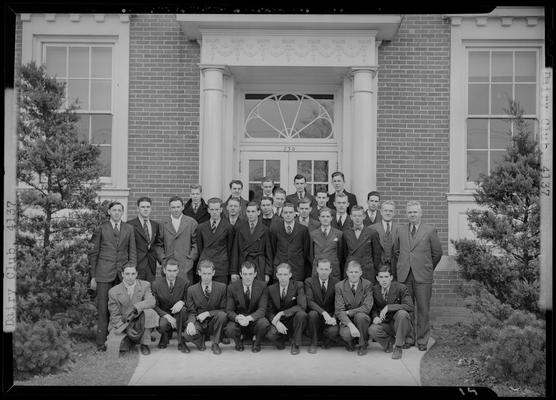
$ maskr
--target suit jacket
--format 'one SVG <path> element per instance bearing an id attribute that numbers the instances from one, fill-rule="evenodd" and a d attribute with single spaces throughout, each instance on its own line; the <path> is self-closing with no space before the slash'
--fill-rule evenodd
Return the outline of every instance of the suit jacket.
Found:
<path id="1" fill-rule="evenodd" d="M 344 246 L 343 255 L 345 256 L 344 271 L 345 271 L 349 262 L 354 259 L 360 262 L 363 273 L 362 277 L 372 282 L 376 280 L 375 268 L 380 264 L 382 255 L 379 236 L 377 231 L 369 227 L 364 226 L 357 240 L 354 229 L 350 229 L 343 232 L 343 242 Z"/>
<path id="2" fill-rule="evenodd" d="M 188 322 L 195 323 L 197 316 L 205 311 L 209 312 L 210 316 L 214 316 L 217 311 L 225 311 L 226 307 L 226 284 L 212 280 L 212 289 L 207 300 L 206 298 L 200 281 L 187 289 L 187 298 L 186 303 L 188 314 Z"/>
<path id="3" fill-rule="evenodd" d="M 282 263 L 286 263 L 290 265 L 292 273 L 292 279 L 298 281 L 302 281 L 311 274 L 311 268 L 312 262 L 310 259 L 310 237 L 307 227 L 295 222 L 291 235 L 286 233 L 284 222 L 271 225 L 270 233 L 272 252 L 274 256 L 274 263 L 273 276 L 275 271 L 275 267 Z"/>
<path id="4" fill-rule="evenodd" d="M 323 298 L 321 284 L 318 275 L 315 275 L 306 279 L 304 286 L 309 310 L 314 310 L 321 314 L 325 311 L 331 316 L 334 316 L 335 308 L 335 287 L 339 280 L 329 276 L 327 289 Z"/>
<path id="5" fill-rule="evenodd" d="M 240 202 L 240 210 L 239 217 L 244 217 L 246 216 L 245 212 L 249 201 L 244 199 L 245 198 L 241 197 L 239 198 Z M 223 209 L 222 216 L 223 218 L 228 216 L 227 208 L 228 202 L 232 196 L 230 195 L 226 201 L 222 204 Z"/>
<path id="6" fill-rule="evenodd" d="M 256 224 L 253 234 L 251 234 L 248 220 L 242 220 L 235 228 L 232 263 L 231 268 L 231 274 L 239 274 L 241 268 L 241 264 L 245 261 L 250 261 L 254 263 L 256 267 L 256 278 L 265 282 L 265 275 L 272 276 L 272 258 L 273 256 L 269 233 L 269 229 L 259 219 Z"/>
<path id="7" fill-rule="evenodd" d="M 297 212 L 297 208 L 300 200 L 298 195 L 297 192 L 296 193 L 290 194 L 286 196 L 286 203 L 292 203 L 294 206 L 294 208 Z M 311 205 L 312 209 L 317 207 L 317 203 L 315 198 L 311 194 L 306 191 L 305 192 L 305 197 L 306 197 L 311 201 Z"/>
<path id="8" fill-rule="evenodd" d="M 135 237 L 137 260 L 137 272 L 150 270 L 152 276 L 156 276 L 157 261 L 161 264 L 163 263 L 164 255 L 163 244 L 160 232 L 160 227 L 159 223 L 151 219 L 149 221 L 151 225 L 151 236 L 149 241 L 146 235 L 140 220 L 136 217 L 127 222 L 129 224 L 135 228 Z"/>
<path id="9" fill-rule="evenodd" d="M 347 195 L 349 204 L 347 211 L 348 215 L 349 213 L 350 215 L 352 206 L 357 204 L 357 200 L 355 195 L 344 190 L 344 193 Z M 336 193 L 335 192 L 331 194 L 329 194 L 329 199 L 326 206 L 332 209 L 335 210 L 334 202 Z"/>
<path id="10" fill-rule="evenodd" d="M 261 318 L 265 317 L 267 308 L 267 299 L 268 295 L 266 283 L 255 279 L 252 284 L 249 305 L 247 307 L 242 281 L 238 280 L 228 285 L 227 292 L 226 312 L 229 320 L 234 322 L 237 315 L 241 314 L 245 316 L 251 316 L 256 321 Z"/>
<path id="11" fill-rule="evenodd" d="M 122 221 L 120 223 L 120 239 L 116 241 L 113 228 L 110 221 L 106 221 L 99 226 L 92 235 L 90 242 L 93 243 L 93 248 L 89 251 L 88 258 L 91 271 L 91 276 L 98 282 L 113 282 L 118 275 L 121 279 L 122 272 L 126 265 L 137 266 L 135 233 L 132 226 Z"/>
<path id="12" fill-rule="evenodd" d="M 178 265 L 183 267 L 185 272 L 193 268 L 194 261 L 198 258 L 197 241 L 197 235 L 196 231 L 198 224 L 193 218 L 183 215 L 177 233 L 175 230 L 170 217 L 163 223 L 161 231 L 162 240 L 164 245 L 164 264 L 168 259 L 173 258 L 178 261 Z"/>
<path id="13" fill-rule="evenodd" d="M 353 222 L 350 216 L 348 215 L 347 215 L 343 224 L 339 224 L 337 220 L 337 215 L 335 215 L 333 219 L 331 221 L 331 226 L 341 231 L 345 231 L 348 230 L 353 227 Z"/>
<path id="14" fill-rule="evenodd" d="M 382 288 L 379 284 L 373 285 L 372 290 L 374 303 L 371 312 L 371 320 L 378 316 L 383 308 L 387 305 L 388 307 L 388 311 L 383 322 L 388 322 L 392 321 L 394 313 L 400 310 L 404 310 L 408 312 L 412 312 L 414 308 L 412 299 L 406 286 L 396 281 L 392 281 L 387 295 L 387 299 L 385 301 L 382 295 Z"/>
<path id="15" fill-rule="evenodd" d="M 264 225 L 268 228 L 275 223 L 283 223 L 283 218 L 277 215 L 273 214 L 273 218 L 269 219 L 262 218 L 262 214 L 260 218 L 259 218 Z"/>
<path id="16" fill-rule="evenodd" d="M 152 292 L 156 300 L 156 304 L 154 309 L 160 317 L 161 317 L 167 314 L 171 314 L 171 308 L 180 300 L 184 302 L 184 306 L 185 308 L 187 289 L 190 285 L 183 278 L 177 277 L 174 283 L 174 286 L 171 292 L 165 277 L 158 277 L 152 284 Z"/>
<path id="17" fill-rule="evenodd" d="M 310 216 L 309 219 L 309 220 L 307 225 L 305 225 L 308 229 L 309 233 L 310 233 L 314 230 L 319 228 L 321 225 L 319 221 L 311 218 Z M 300 221 L 300 217 L 299 216 L 295 218 L 295 221 L 300 224 L 303 225 Z"/>
<path id="18" fill-rule="evenodd" d="M 286 318 L 293 316 L 297 311 L 305 311 L 307 306 L 306 297 L 304 291 L 304 286 L 303 282 L 292 280 L 290 280 L 286 291 L 286 295 L 283 303 L 280 298 L 280 290 L 279 281 L 268 287 L 268 303 L 266 317 L 271 323 L 275 316 L 278 312 L 283 311 Z"/>
<path id="19" fill-rule="evenodd" d="M 372 286 L 371 282 L 363 278 L 360 279 L 354 296 L 351 290 L 349 279 L 346 278 L 335 285 L 335 316 L 346 326 L 351 322 L 350 318 L 347 314 L 347 310 L 351 310 L 351 316 L 359 312 L 369 315 L 371 311 L 373 304 Z"/>
<path id="20" fill-rule="evenodd" d="M 382 219 L 381 221 L 369 226 L 377 231 L 379 235 L 379 239 L 382 251 L 381 259 L 383 263 L 387 261 L 386 256 L 385 249 L 386 243 L 386 233 L 383 226 Z M 399 224 L 391 222 L 391 233 L 392 245 L 390 251 L 391 256 L 390 263 L 392 270 L 392 274 L 396 277 L 396 273 L 395 269 L 396 265 L 396 260 L 394 256 L 393 249 L 393 245 L 395 240 L 397 239 Z"/>
<path id="21" fill-rule="evenodd" d="M 197 228 L 197 247 L 199 255 L 199 262 L 204 259 L 208 259 L 214 263 L 215 269 L 215 276 L 228 276 L 231 262 L 234 237 L 234 229 L 226 219 L 221 219 L 214 233 L 211 231 L 210 220 L 199 224 Z"/>
<path id="22" fill-rule="evenodd" d="M 433 272 L 442 257 L 442 247 L 435 227 L 429 224 L 421 223 L 413 239 L 410 234 L 410 224 L 399 225 L 397 238 L 394 244 L 394 253 L 397 259 L 397 278 L 399 282 L 405 282 L 409 273 L 411 267 L 416 283 L 433 283 Z"/>
<path id="23" fill-rule="evenodd" d="M 201 202 L 196 212 L 193 209 L 192 201 L 190 198 L 186 203 L 184 207 L 183 214 L 195 219 L 198 224 L 202 223 L 210 219 L 210 215 L 208 212 L 208 207 L 204 199 L 201 199 Z"/>
<path id="24" fill-rule="evenodd" d="M 341 280 L 342 276 L 342 272 L 341 263 L 343 259 L 343 252 L 344 248 L 343 241 L 343 233 L 337 229 L 331 227 L 327 237 L 323 232 L 321 228 L 319 228 L 310 232 L 311 242 L 311 258 L 313 261 L 312 275 L 316 275 L 316 269 L 318 265 L 318 259 L 322 258 L 326 258 L 331 262 L 332 272 L 331 276 Z"/>
<path id="25" fill-rule="evenodd" d="M 152 310 L 157 302 L 151 292 L 151 286 L 148 281 L 136 280 L 136 284 L 132 296 L 129 296 L 123 282 L 111 288 L 108 293 L 108 307 L 110 318 L 108 330 L 115 329 L 121 330 L 127 326 L 125 319 L 135 306 L 138 312 L 145 311 L 145 327 L 150 328 L 158 326 L 158 315 Z M 150 314 L 147 310 L 151 310 Z"/>
<path id="26" fill-rule="evenodd" d="M 365 218 L 363 222 L 364 226 L 369 226 L 375 224 L 376 224 L 382 221 L 382 216 L 380 212 L 380 210 L 377 210 L 374 220 L 371 220 L 368 213 L 368 210 L 366 210 L 365 213 Z"/>
<path id="27" fill-rule="evenodd" d="M 319 221 L 320 210 L 317 205 L 311 210 L 310 217 L 316 220 L 317 221 Z M 332 218 L 334 219 L 336 215 L 336 211 L 334 209 L 330 209 Z"/>

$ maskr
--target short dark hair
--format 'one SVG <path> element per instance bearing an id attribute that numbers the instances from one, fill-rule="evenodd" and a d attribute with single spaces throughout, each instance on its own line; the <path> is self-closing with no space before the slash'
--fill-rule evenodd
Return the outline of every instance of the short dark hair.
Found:
<path id="1" fill-rule="evenodd" d="M 180 201 L 183 207 L 184 204 L 183 199 L 181 197 L 177 196 L 173 196 L 169 199 L 168 204 L 171 204 L 171 202 L 178 201 Z"/>
<path id="2" fill-rule="evenodd" d="M 343 173 L 339 171 L 334 172 L 331 176 L 332 178 L 332 179 L 337 176 L 341 176 L 343 181 L 345 182 L 345 177 Z"/>
<path id="3" fill-rule="evenodd" d="M 354 205 L 351 209 L 351 213 L 349 214 L 353 214 L 354 211 L 360 211 L 364 212 L 364 208 L 362 206 L 358 205 Z"/>
<path id="4" fill-rule="evenodd" d="M 190 186 L 190 190 L 197 189 L 202 193 L 202 185 L 198 184 L 193 184 Z"/>
<path id="5" fill-rule="evenodd" d="M 241 186 L 243 189 L 243 182 L 240 180 L 231 180 L 229 184 L 229 188 L 231 189 L 233 184 L 237 184 Z"/>
<path id="6" fill-rule="evenodd" d="M 291 266 L 287 263 L 279 263 L 281 264 L 277 265 L 275 270 L 277 273 L 279 269 L 283 268 L 287 268 L 289 273 L 291 273 Z"/>
<path id="7" fill-rule="evenodd" d="M 273 193 L 275 196 L 277 193 L 281 193 L 285 195 L 283 196 L 286 196 L 286 192 L 283 188 L 279 187 L 277 189 L 276 187 Z"/>
<path id="8" fill-rule="evenodd" d="M 215 268 L 214 264 L 211 260 L 207 259 L 203 259 L 205 260 L 201 260 L 198 264 L 198 271 L 202 270 L 200 269 L 205 267 L 210 268 L 213 270 L 215 270 Z"/>
<path id="9" fill-rule="evenodd" d="M 317 265 L 321 264 L 322 263 L 328 263 L 331 267 L 331 263 L 329 259 L 327 258 L 319 258 L 317 261 Z"/>
<path id="10" fill-rule="evenodd" d="M 391 276 L 392 274 L 392 272 L 390 264 L 386 263 L 381 263 L 378 268 L 376 273 L 377 275 L 377 277 L 380 272 L 388 272 Z"/>
<path id="11" fill-rule="evenodd" d="M 165 264 L 164 263 L 164 267 L 165 269 L 167 265 L 179 265 L 178 261 L 174 258 L 170 258 L 170 260 L 169 258 Z"/>
<path id="12" fill-rule="evenodd" d="M 246 208 L 250 207 L 251 206 L 256 206 L 257 210 L 260 210 L 260 206 L 258 202 L 254 201 L 251 201 L 247 204 Z"/>
<path id="13" fill-rule="evenodd" d="M 295 183 L 295 180 L 303 179 L 306 183 L 306 179 L 305 176 L 301 175 L 302 174 L 297 174 L 296 176 L 295 174 L 294 181 Z"/>
<path id="14" fill-rule="evenodd" d="M 271 201 L 271 205 L 274 201 L 273 198 L 268 196 L 263 196 L 261 199 L 261 204 L 263 200 L 267 200 Z"/>
<path id="15" fill-rule="evenodd" d="M 330 208 L 326 207 L 322 207 L 319 211 L 319 216 L 324 212 L 328 212 L 332 217 L 332 210 Z"/>
<path id="16" fill-rule="evenodd" d="M 376 191 L 370 191 L 367 196 L 367 200 L 369 200 L 371 196 L 377 196 L 379 199 L 380 201 L 380 192 Z"/>
<path id="17" fill-rule="evenodd" d="M 325 193 L 329 198 L 329 196 L 328 192 L 325 186 L 317 186 L 316 191 L 315 189 L 315 194 L 321 193 Z"/>
<path id="18" fill-rule="evenodd" d="M 351 266 L 355 266 L 358 267 L 362 272 L 362 267 L 360 262 L 358 260 L 352 259 L 354 260 L 349 261 L 346 266 L 346 272 Z"/>
<path id="19" fill-rule="evenodd" d="M 229 205 L 230 202 L 233 201 L 237 202 L 239 206 L 240 205 L 241 207 L 241 203 L 239 199 L 237 198 L 231 197 L 227 200 L 227 204 L 225 205 Z"/>
<path id="20" fill-rule="evenodd" d="M 283 209 L 287 208 L 285 207 L 291 207 L 295 212 L 295 205 L 294 207 L 293 203 L 289 202 L 285 202 L 282 208 Z"/>
<path id="21" fill-rule="evenodd" d="M 298 207 L 299 209 L 299 205 L 303 203 L 304 204 L 309 203 L 307 204 L 311 205 L 311 200 L 307 197 L 303 197 L 305 198 L 300 199 L 298 203 Z"/>
<path id="22" fill-rule="evenodd" d="M 241 266 L 240 270 L 244 268 L 247 269 L 252 269 L 256 271 L 256 267 L 254 263 L 250 261 L 244 261 L 241 265 Z"/>
<path id="23" fill-rule="evenodd" d="M 121 209 L 124 210 L 124 207 L 122 203 L 118 201 L 114 201 L 110 202 L 108 206 L 108 210 L 109 210 L 113 207 L 117 205 L 119 205 L 123 208 Z"/>
<path id="24" fill-rule="evenodd" d="M 138 206 L 139 206 L 141 202 L 147 202 L 152 205 L 152 201 L 150 197 L 146 196 L 143 196 L 139 198 L 136 203 L 137 205 Z"/>
<path id="25" fill-rule="evenodd" d="M 208 199 L 207 204 L 208 205 L 212 204 L 216 204 L 216 203 L 220 205 L 221 208 L 222 204 L 222 200 L 221 199 L 217 197 L 215 197 Z"/>

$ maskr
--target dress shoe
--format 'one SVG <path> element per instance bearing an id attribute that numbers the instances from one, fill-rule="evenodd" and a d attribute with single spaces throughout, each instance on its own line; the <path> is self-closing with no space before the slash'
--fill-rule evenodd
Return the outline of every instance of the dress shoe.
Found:
<path id="1" fill-rule="evenodd" d="M 299 346 L 297 344 L 293 343 L 292 342 L 291 349 L 291 353 L 292 355 L 296 355 L 300 353 Z"/>
<path id="2" fill-rule="evenodd" d="M 253 353 L 257 353 L 261 351 L 261 348 L 260 344 L 253 344 L 252 347 L 252 351 Z"/>
<path id="3" fill-rule="evenodd" d="M 308 353 L 313 354 L 317 353 L 317 346 L 313 344 L 308 348 Z"/>
<path id="4" fill-rule="evenodd" d="M 156 335 L 152 334 L 154 335 L 151 335 L 151 342 L 155 342 L 156 340 Z"/>
<path id="5" fill-rule="evenodd" d="M 144 356 L 151 354 L 150 349 L 148 345 L 141 344 L 140 348 L 141 354 L 146 355 Z"/>
<path id="6" fill-rule="evenodd" d="M 97 345 L 96 351 L 99 352 L 106 352 L 107 348 L 108 347 L 104 344 L 100 345 Z"/>
<path id="7" fill-rule="evenodd" d="M 391 341 L 389 341 L 385 350 L 386 353 L 392 353 L 393 351 L 393 342 Z"/>
<path id="8" fill-rule="evenodd" d="M 183 353 L 190 353 L 190 350 L 186 343 L 179 343 L 178 346 L 178 350 L 179 350 Z"/>
<path id="9" fill-rule="evenodd" d="M 329 349 L 332 345 L 332 341 L 329 339 L 325 339 L 322 345 L 323 348 L 325 349 Z"/>
<path id="10" fill-rule="evenodd" d="M 196 344 L 197 349 L 200 351 L 205 351 L 206 349 L 206 345 L 204 341 L 200 342 L 200 344 Z"/>
<path id="11" fill-rule="evenodd" d="M 221 341 L 224 345 L 225 343 L 226 345 L 231 343 L 230 339 L 226 337 L 225 337 L 221 339 Z"/>
<path id="12" fill-rule="evenodd" d="M 401 359 L 402 357 L 402 347 L 396 346 L 395 346 L 393 350 L 392 357 L 392 359 Z"/>
<path id="13" fill-rule="evenodd" d="M 363 356 L 367 354 L 367 346 L 363 345 L 361 346 L 359 346 L 357 353 L 359 356 Z"/>
<path id="14" fill-rule="evenodd" d="M 404 349 L 409 349 L 410 347 L 414 346 L 414 343 L 403 343 L 405 344 L 401 347 Z"/>
<path id="15" fill-rule="evenodd" d="M 167 344 L 161 343 L 160 343 L 156 346 L 160 349 L 164 349 L 167 348 Z"/>
<path id="16" fill-rule="evenodd" d="M 213 343 L 211 347 L 213 354 L 218 355 L 222 353 L 222 351 L 220 347 L 217 343 Z"/>
<path id="17" fill-rule="evenodd" d="M 427 351 L 427 345 L 423 344 L 418 344 L 418 349 L 421 351 Z"/>
<path id="18" fill-rule="evenodd" d="M 235 350 L 238 351 L 244 351 L 244 346 L 243 341 L 239 340 L 235 340 Z"/>
<path id="19" fill-rule="evenodd" d="M 278 350 L 282 350 L 286 348 L 285 347 L 284 341 L 280 340 L 275 340 L 277 341 L 273 341 L 273 342 Z"/>
<path id="20" fill-rule="evenodd" d="M 346 344 L 346 348 L 348 352 L 353 352 L 355 349 L 353 342 L 350 342 Z"/>

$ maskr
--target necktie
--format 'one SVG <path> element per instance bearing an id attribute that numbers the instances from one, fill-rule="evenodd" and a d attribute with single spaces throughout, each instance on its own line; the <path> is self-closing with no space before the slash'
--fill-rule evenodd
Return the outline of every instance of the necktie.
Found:
<path id="1" fill-rule="evenodd" d="M 387 300 L 387 290 L 383 288 L 382 291 L 382 296 L 385 301 Z"/>
<path id="2" fill-rule="evenodd" d="M 170 292 L 172 292 L 174 287 L 174 282 L 170 282 L 169 287 Z"/>
<path id="3" fill-rule="evenodd" d="M 253 234 L 255 228 L 255 224 L 254 223 L 250 223 L 250 233 Z"/>
<path id="4" fill-rule="evenodd" d="M 412 225 L 411 234 L 412 237 L 414 237 L 416 232 L 416 226 L 414 225 Z"/>
<path id="5" fill-rule="evenodd" d="M 281 208 L 277 208 L 277 210 L 276 214 L 279 216 L 281 216 Z"/>
<path id="6" fill-rule="evenodd" d="M 321 290 L 323 297 L 324 297 L 326 293 L 326 289 L 325 282 L 323 281 L 321 281 Z"/>
<path id="7" fill-rule="evenodd" d="M 386 234 L 389 235 L 391 234 L 391 231 L 390 222 L 387 222 L 387 227 Z"/>
<path id="8" fill-rule="evenodd" d="M 193 209 L 194 213 L 197 213 L 198 207 L 198 205 L 193 205 Z"/>
<path id="9" fill-rule="evenodd" d="M 283 288 L 281 294 L 281 300 L 283 301 L 285 298 L 286 294 L 286 290 L 287 289 Z"/>
<path id="10" fill-rule="evenodd" d="M 351 286 L 351 290 L 354 296 L 355 296 L 356 291 L 355 286 L 355 284 L 352 284 Z"/>
<path id="11" fill-rule="evenodd" d="M 147 238 L 150 243 L 150 236 L 147 223 L 147 220 L 144 220 L 143 224 L 143 228 L 145 235 Z"/>
<path id="12" fill-rule="evenodd" d="M 205 286 L 204 290 L 204 294 L 207 299 L 208 299 L 209 295 L 210 294 L 208 285 L 206 286 Z"/>
<path id="13" fill-rule="evenodd" d="M 133 293 L 133 288 L 131 287 L 127 287 L 127 292 L 130 298 L 132 297 Z"/>
<path id="14" fill-rule="evenodd" d="M 217 222 L 213 221 L 211 223 L 211 229 L 212 233 L 215 233 L 216 229 L 216 223 Z"/>
<path id="15" fill-rule="evenodd" d="M 323 231 L 324 236 L 327 237 L 328 235 L 328 229 L 325 228 Z"/>
<path id="16" fill-rule="evenodd" d="M 119 241 L 120 235 L 119 224 L 115 224 L 114 229 L 114 234 L 117 244 Z"/>
<path id="17" fill-rule="evenodd" d="M 244 294 L 245 296 L 245 300 L 247 308 L 249 308 L 250 302 L 250 290 L 248 286 Z"/>
<path id="18" fill-rule="evenodd" d="M 391 258 L 392 242 L 391 228 L 390 226 L 391 222 L 387 222 L 387 227 L 386 234 L 384 242 L 384 259 L 389 262 Z"/>
<path id="19" fill-rule="evenodd" d="M 286 229 L 287 233 L 287 234 L 291 234 L 292 233 L 292 229 L 291 225 L 287 225 Z"/>

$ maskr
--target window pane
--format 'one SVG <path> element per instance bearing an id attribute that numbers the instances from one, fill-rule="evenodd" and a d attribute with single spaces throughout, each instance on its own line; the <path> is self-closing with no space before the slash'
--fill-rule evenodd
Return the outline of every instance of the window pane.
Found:
<path id="1" fill-rule="evenodd" d="M 299 174 L 303 175 L 306 179 L 306 181 L 311 181 L 312 175 L 312 164 L 311 160 L 298 160 L 297 163 L 297 174 Z"/>
<path id="2" fill-rule="evenodd" d="M 248 132 L 247 136 L 257 138 L 278 138 L 278 132 L 268 125 L 259 119 L 252 119 L 247 123 L 246 128 L 246 132 Z"/>
<path id="3" fill-rule="evenodd" d="M 489 86 L 482 84 L 470 84 L 469 87 L 468 106 L 469 114 L 474 115 L 478 115 L 488 114 L 489 107 L 488 106 L 488 90 Z"/>
<path id="4" fill-rule="evenodd" d="M 314 163 L 314 182 L 327 182 L 328 180 L 328 161 L 326 160 L 315 160 Z"/>
<path id="5" fill-rule="evenodd" d="M 309 184 L 309 182 L 306 186 L 306 192 L 312 194 L 313 192 L 313 184 Z"/>
<path id="6" fill-rule="evenodd" d="M 489 52 L 469 52 L 469 82 L 487 82 L 489 74 Z"/>
<path id="7" fill-rule="evenodd" d="M 487 151 L 467 151 L 467 181 L 477 181 L 480 173 L 487 173 Z"/>
<path id="8" fill-rule="evenodd" d="M 502 119 L 494 119 L 490 121 L 490 133 L 491 137 L 490 148 L 493 149 L 506 149 L 509 144 L 510 144 L 511 138 L 510 126 L 508 122 Z"/>
<path id="9" fill-rule="evenodd" d="M 516 61 L 516 65 L 515 82 L 536 82 L 537 71 L 536 54 L 535 52 L 515 52 Z"/>
<path id="10" fill-rule="evenodd" d="M 492 52 L 492 82 L 512 82 L 513 70 L 513 52 Z"/>
<path id="11" fill-rule="evenodd" d="M 99 160 L 103 168 L 102 168 L 101 172 L 101 176 L 111 176 L 111 146 L 100 146 L 101 154 L 100 152 Z"/>
<path id="12" fill-rule="evenodd" d="M 525 119 L 524 122 L 525 128 L 530 135 L 534 135 L 532 136 L 536 139 L 534 140 L 538 140 L 538 132 L 537 127 L 536 120 L 532 119 Z"/>
<path id="13" fill-rule="evenodd" d="M 66 77 L 66 47 L 61 47 L 47 46 L 46 49 L 46 69 L 49 76 Z"/>
<path id="14" fill-rule="evenodd" d="M 512 84 L 492 84 L 492 94 L 491 113 L 497 115 L 507 115 L 507 110 L 512 99 Z"/>
<path id="15" fill-rule="evenodd" d="M 92 47 L 91 72 L 91 76 L 94 78 L 111 78 L 112 74 L 112 47 Z"/>
<path id="16" fill-rule="evenodd" d="M 299 134 L 299 138 L 327 138 L 331 136 L 332 131 L 332 127 L 331 123 L 327 120 L 320 118 L 315 120 L 303 129 Z"/>
<path id="17" fill-rule="evenodd" d="M 279 124 L 283 125 L 285 123 L 286 128 L 291 129 L 294 125 L 294 120 L 297 114 L 299 106 L 299 101 L 297 98 L 289 96 L 285 96 L 277 103 L 280 108 L 284 122 L 280 122 Z M 278 121 L 279 115 L 278 113 L 276 121 Z M 275 125 L 276 127 L 281 126 L 279 125 Z M 276 112 L 280 113 L 278 110 Z"/>
<path id="18" fill-rule="evenodd" d="M 315 196 L 318 190 L 323 190 L 327 192 L 328 194 L 328 184 L 315 184 L 314 186 L 314 190 L 312 194 Z"/>
<path id="19" fill-rule="evenodd" d="M 69 47 L 69 77 L 80 78 L 89 78 L 89 47 Z"/>
<path id="20" fill-rule="evenodd" d="M 263 160 L 249 160 L 249 181 L 261 181 L 263 176 Z"/>
<path id="21" fill-rule="evenodd" d="M 275 185 L 280 179 L 280 161 L 278 160 L 267 160 L 266 163 L 266 176 L 268 176 L 272 178 L 275 182 Z"/>
<path id="22" fill-rule="evenodd" d="M 516 99 L 520 105 L 523 109 L 525 114 L 536 114 L 536 85 L 532 84 L 516 84 L 515 87 Z"/>
<path id="23" fill-rule="evenodd" d="M 111 80 L 92 80 L 91 85 L 91 110 L 111 110 Z"/>
<path id="24" fill-rule="evenodd" d="M 506 153 L 506 151 L 491 151 L 490 157 L 490 171 L 491 173 L 493 169 L 498 163 L 499 162 L 503 160 L 504 156 Z"/>
<path id="25" fill-rule="evenodd" d="M 469 119 L 467 122 L 467 149 L 488 149 L 488 119 Z"/>
<path id="26" fill-rule="evenodd" d="M 112 122 L 112 115 L 91 115 L 91 143 L 98 144 L 111 144 Z"/>
<path id="27" fill-rule="evenodd" d="M 249 201 L 251 201 L 251 193 L 253 193 L 253 199 L 256 198 L 261 198 L 262 194 L 263 194 L 263 190 L 261 189 L 261 185 L 258 183 L 250 183 L 249 186 Z"/>
<path id="28" fill-rule="evenodd" d="M 325 138 L 329 137 L 332 130 L 332 126 L 328 120 L 322 118 L 326 118 L 326 116 L 321 114 L 320 104 L 310 99 L 304 98 L 301 103 L 301 107 L 295 124 L 295 128 L 301 138 Z"/>
<path id="29" fill-rule="evenodd" d="M 90 116 L 85 114 L 81 114 L 79 120 L 77 124 L 78 130 L 78 137 L 80 140 L 89 141 L 89 124 Z"/>
<path id="30" fill-rule="evenodd" d="M 69 101 L 72 102 L 78 99 L 80 108 L 83 110 L 88 110 L 89 106 L 88 97 L 89 99 L 88 87 L 89 81 L 86 79 L 70 79 L 68 86 L 68 93 Z"/>

